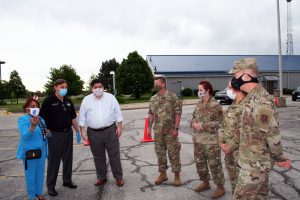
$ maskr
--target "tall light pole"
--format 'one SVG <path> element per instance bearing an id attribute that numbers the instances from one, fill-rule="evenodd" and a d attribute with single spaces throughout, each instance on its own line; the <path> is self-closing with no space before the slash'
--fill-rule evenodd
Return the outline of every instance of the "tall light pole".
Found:
<path id="1" fill-rule="evenodd" d="M 284 96 L 283 95 L 283 91 L 282 78 L 282 57 L 281 40 L 281 34 L 280 21 L 280 17 L 279 0 L 277 0 L 277 18 L 278 34 L 278 52 L 279 68 L 279 83 L 280 97 Z"/>
<path id="2" fill-rule="evenodd" d="M 1 64 L 5 64 L 7 62 L 3 61 L 0 61 L 0 83 L 2 83 L 1 69 Z"/>
<path id="3" fill-rule="evenodd" d="M 113 92 L 114 96 L 116 96 L 115 83 L 115 72 L 114 71 L 110 71 L 110 74 L 113 75 Z"/>

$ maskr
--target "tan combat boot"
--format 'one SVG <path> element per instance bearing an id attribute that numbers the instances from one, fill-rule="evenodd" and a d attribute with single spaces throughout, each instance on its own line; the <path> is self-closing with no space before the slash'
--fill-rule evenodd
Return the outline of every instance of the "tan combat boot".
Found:
<path id="1" fill-rule="evenodd" d="M 210 189 L 210 186 L 209 181 L 205 181 L 197 187 L 195 189 L 196 192 L 200 192 Z"/>
<path id="2" fill-rule="evenodd" d="M 182 184 L 180 178 L 180 173 L 179 172 L 175 172 L 175 178 L 173 183 L 174 187 L 175 185 L 176 187 L 181 185 Z"/>
<path id="3" fill-rule="evenodd" d="M 218 185 L 216 190 L 212 193 L 211 198 L 214 199 L 222 197 L 225 193 L 225 190 L 223 185 Z"/>
<path id="4" fill-rule="evenodd" d="M 159 176 L 159 177 L 156 178 L 155 183 L 157 185 L 158 185 L 168 180 L 168 178 L 166 172 L 161 172 Z"/>

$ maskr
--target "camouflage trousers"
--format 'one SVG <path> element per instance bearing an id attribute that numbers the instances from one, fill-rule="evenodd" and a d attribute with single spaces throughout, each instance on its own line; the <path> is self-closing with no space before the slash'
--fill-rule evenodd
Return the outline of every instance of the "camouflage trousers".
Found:
<path id="1" fill-rule="evenodd" d="M 232 193 L 233 195 L 236 186 L 236 182 L 239 174 L 239 168 L 237 167 L 238 155 L 238 150 L 234 150 L 234 151 L 227 154 L 225 154 L 225 164 L 230 180 L 232 189 Z"/>
<path id="2" fill-rule="evenodd" d="M 158 159 L 159 172 L 164 172 L 166 171 L 168 167 L 167 162 L 167 153 L 168 151 L 168 156 L 171 164 L 172 170 L 173 173 L 182 171 L 181 170 L 181 166 L 180 155 L 181 145 L 178 139 L 178 137 L 173 137 L 171 134 L 173 130 L 174 129 L 166 128 L 163 128 L 159 129 L 154 129 L 155 151 L 156 154 Z"/>
<path id="3" fill-rule="evenodd" d="M 233 197 L 234 200 L 266 200 L 268 199 L 269 191 L 269 173 L 267 172 L 262 172 L 256 169 L 250 170 L 252 169 L 245 169 L 241 168 L 240 171 Z"/>
<path id="4" fill-rule="evenodd" d="M 194 154 L 196 165 L 197 171 L 201 180 L 204 181 L 208 181 L 210 180 L 210 176 L 208 168 L 208 164 L 212 175 L 214 183 L 217 185 L 224 185 L 225 179 L 224 181 L 224 176 L 222 168 L 221 157 L 221 151 L 219 145 L 215 144 L 209 144 L 195 143 L 194 141 Z"/>

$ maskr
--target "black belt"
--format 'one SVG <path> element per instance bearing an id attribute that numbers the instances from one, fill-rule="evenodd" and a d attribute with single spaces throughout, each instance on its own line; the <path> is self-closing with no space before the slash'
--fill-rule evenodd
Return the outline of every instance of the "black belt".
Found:
<path id="1" fill-rule="evenodd" d="M 102 131 L 107 129 L 113 126 L 115 124 L 113 123 L 112 125 L 102 128 L 96 129 L 88 127 L 90 129 L 94 131 Z"/>
<path id="2" fill-rule="evenodd" d="M 70 130 L 70 128 L 66 128 L 64 129 L 52 130 L 50 131 L 57 132 L 69 132 Z"/>

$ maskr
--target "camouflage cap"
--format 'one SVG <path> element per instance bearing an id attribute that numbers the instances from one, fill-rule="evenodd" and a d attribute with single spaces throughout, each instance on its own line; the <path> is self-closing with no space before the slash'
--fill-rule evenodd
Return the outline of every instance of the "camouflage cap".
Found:
<path id="1" fill-rule="evenodd" d="M 245 58 L 234 62 L 234 65 L 232 69 L 227 73 L 232 74 L 233 74 L 237 72 L 242 69 L 258 69 L 258 67 L 256 63 L 256 59 L 254 58 Z"/>

